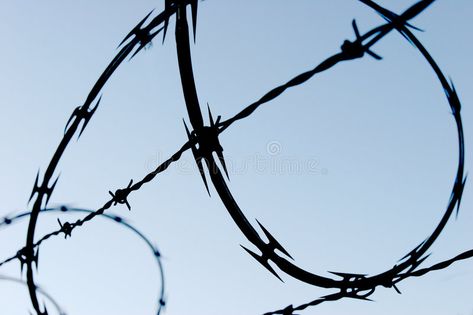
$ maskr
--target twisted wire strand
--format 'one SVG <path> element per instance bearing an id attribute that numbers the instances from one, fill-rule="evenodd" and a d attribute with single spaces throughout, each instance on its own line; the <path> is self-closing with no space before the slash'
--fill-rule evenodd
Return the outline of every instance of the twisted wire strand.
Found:
<path id="1" fill-rule="evenodd" d="M 189 147 L 192 142 L 188 141 L 175 153 L 168 159 L 162 163 L 154 170 L 148 174 L 141 180 L 135 184 L 125 188 L 116 190 L 120 193 L 115 193 L 115 196 L 109 200 L 101 207 L 95 211 L 91 211 L 88 215 L 81 219 L 79 219 L 72 223 L 66 222 L 69 223 L 69 227 L 65 228 L 65 224 L 58 229 L 43 236 L 36 241 L 32 246 L 34 249 L 40 246 L 45 241 L 54 236 L 58 236 L 62 234 L 66 236 L 70 235 L 73 230 L 83 225 L 98 216 L 105 214 L 105 211 L 118 204 L 127 202 L 127 198 L 131 193 L 140 189 L 145 184 L 153 180 L 159 173 L 163 172 L 174 162 L 178 161 L 182 155 Z M 0 262 L 0 267 L 5 264 L 14 260 L 18 259 L 21 254 L 18 253 Z M 117 196 L 126 198 L 124 199 L 117 199 Z M 19 252 L 20 252 L 28 247 L 23 247 Z M 40 209 L 40 213 L 45 209 Z M 31 210 L 31 215 L 34 213 Z"/>
<path id="2" fill-rule="evenodd" d="M 461 108 L 461 104 L 452 82 L 448 81 L 438 65 L 428 51 L 406 25 L 406 21 L 399 16 L 378 5 L 374 2 L 370 0 L 359 0 L 373 9 L 381 15 L 399 31 L 423 56 L 431 67 L 439 80 L 444 91 L 451 109 L 457 128 L 457 132 L 459 147 L 459 158 L 457 171 L 448 206 L 442 218 L 435 229 L 430 236 L 401 260 L 406 259 L 404 263 L 395 266 L 390 270 L 380 275 L 382 276 L 389 277 L 390 282 L 382 285 L 392 287 L 400 294 L 400 290 L 395 285 L 408 277 L 419 277 L 431 272 L 447 268 L 454 263 L 463 260 L 473 257 L 473 250 L 466 251 L 453 258 L 440 262 L 430 267 L 420 269 L 416 269 L 431 255 L 426 253 L 440 235 L 447 223 L 456 208 L 458 213 L 466 179 L 464 175 L 464 138 L 462 121 L 460 112 Z M 312 302 L 295 308 L 290 305 L 286 309 L 266 314 L 293 314 L 294 311 L 299 311 L 311 306 L 327 301 L 327 297 L 323 297 Z M 375 292 L 373 291 L 362 297 L 365 298 Z M 337 295 L 331 295 L 330 300 L 337 297 Z M 359 290 L 354 284 L 354 291 Z M 340 294 L 338 297 L 343 298 Z"/>
<path id="3" fill-rule="evenodd" d="M 156 246 L 138 229 L 129 223 L 123 218 L 117 215 L 104 213 L 99 216 L 106 219 L 107 219 L 131 231 L 143 241 L 152 252 L 158 266 L 160 279 L 159 284 L 160 288 L 157 303 L 157 309 L 156 314 L 160 315 L 164 308 L 166 303 L 165 300 L 165 281 L 164 270 L 160 252 Z M 41 209 L 40 213 L 93 213 L 94 211 L 87 209 L 63 206 Z M 6 216 L 0 219 L 0 228 L 11 225 L 21 220 L 30 217 L 32 212 L 28 211 L 26 212 L 22 212 L 12 215 Z M 68 234 L 64 236 L 70 236 L 71 229 Z M 66 224 L 65 222 L 62 226 Z"/>
<path id="4" fill-rule="evenodd" d="M 38 315 L 47 315 L 46 307 L 42 312 L 36 293 L 35 288 L 33 265 L 37 257 L 38 253 L 34 254 L 34 248 L 37 247 L 34 240 L 36 227 L 40 211 L 44 202 L 44 208 L 47 204 L 57 182 L 58 178 L 50 185 L 50 182 L 61 158 L 73 136 L 75 135 L 80 123 L 84 120 L 81 131 L 78 136 L 80 137 L 100 102 L 100 97 L 95 107 L 91 109 L 91 104 L 98 96 L 104 85 L 119 66 L 133 50 L 134 48 L 138 46 L 137 50 L 131 58 L 149 43 L 163 28 L 159 29 L 152 33 L 151 31 L 159 25 L 165 23 L 175 12 L 175 5 L 168 5 L 165 10 L 152 20 L 147 27 L 140 28 L 151 13 L 146 16 L 126 37 L 121 44 L 131 38 L 130 42 L 123 47 L 102 74 L 92 88 L 83 105 L 75 109 L 71 117 L 66 125 L 65 133 L 50 162 L 46 170 L 40 185 L 38 184 L 39 176 L 39 171 L 38 173 L 30 200 L 36 194 L 28 226 L 25 249 L 24 253 L 28 253 L 25 258 L 27 282 L 32 304 L 35 310 Z"/>
<path id="5" fill-rule="evenodd" d="M 223 131 L 236 121 L 249 117 L 252 114 L 262 105 L 276 98 L 288 89 L 303 84 L 318 74 L 330 69 L 342 61 L 347 61 L 363 57 L 365 52 L 369 50 L 376 43 L 396 28 L 391 23 L 387 23 L 374 28 L 362 35 L 360 35 L 351 43 L 355 49 L 354 51 L 346 50 L 331 56 L 326 59 L 314 68 L 308 71 L 302 73 L 296 76 L 287 82 L 269 91 L 259 99 L 246 107 L 234 116 L 220 123 L 219 126 L 220 130 Z M 407 21 L 415 17 L 436 0 L 428 0 L 426 1 L 420 1 L 405 11 L 401 17 Z M 352 21 L 357 34 L 357 28 L 355 20 Z M 368 41 L 365 45 L 362 43 Z"/>
<path id="6" fill-rule="evenodd" d="M 280 270 L 292 277 L 315 286 L 327 288 L 335 288 L 341 290 L 338 294 L 327 296 L 317 300 L 310 304 L 318 304 L 325 301 L 348 297 L 366 300 L 375 290 L 378 286 L 391 287 L 398 291 L 396 283 L 406 278 L 420 266 L 427 258 L 426 253 L 441 233 L 456 207 L 458 211 L 466 178 L 464 174 L 464 141 L 463 130 L 460 112 L 460 102 L 453 87 L 446 81 L 445 77 L 433 59 L 410 31 L 406 30 L 407 21 L 423 11 L 435 1 L 419 1 L 399 16 L 396 15 L 397 20 L 389 19 L 382 31 L 370 33 L 376 36 L 365 45 L 358 35 L 358 31 L 355 23 L 353 24 L 358 41 L 352 42 L 346 41 L 342 47 L 342 52 L 327 59 L 314 69 L 295 78 L 284 85 L 272 90 L 256 102 L 247 107 L 233 118 L 218 125 L 213 135 L 204 129 L 209 128 L 203 125 L 193 74 L 185 10 L 185 6 L 179 7 L 176 24 L 176 44 L 183 91 L 184 92 L 189 118 L 194 129 L 193 133 L 196 138 L 200 148 L 193 151 L 197 164 L 204 160 L 207 166 L 210 178 L 219 196 L 235 222 L 248 240 L 262 252 L 261 256 L 244 247 L 242 247 L 267 269 L 280 279 L 278 275 L 270 265 L 269 261 L 275 263 Z M 382 273 L 373 276 L 369 276 L 350 273 L 333 273 L 342 280 L 316 275 L 300 268 L 276 253 L 276 249 L 292 259 L 288 253 L 280 244 L 263 226 L 259 224 L 269 242 L 264 242 L 257 232 L 247 220 L 230 191 L 214 157 L 213 152 L 223 151 L 217 137 L 219 133 L 235 121 L 249 116 L 262 104 L 278 96 L 288 88 L 305 82 L 315 74 L 328 69 L 341 61 L 361 58 L 366 52 L 377 59 L 381 58 L 372 52 L 368 53 L 369 48 L 389 32 L 394 29 L 399 30 L 414 44 L 431 65 L 442 84 L 457 125 L 459 148 L 459 158 L 456 177 L 447 208 L 444 215 L 435 229 L 429 237 L 405 256 L 392 268 Z M 279 312 L 283 314 L 292 314 L 295 310 L 291 306 Z M 441 263 L 434 266 L 438 268 L 450 264 Z M 370 6 L 374 5 L 372 1 L 361 1 Z M 209 111 L 210 125 L 214 125 L 212 116 Z M 464 258 L 469 254 L 459 255 Z M 408 271 L 401 276 L 401 271 Z M 205 178 L 203 183 L 207 186 Z M 179 14 L 180 9 L 183 13 Z"/>
<path id="7" fill-rule="evenodd" d="M 354 20 L 353 25 L 357 38 L 353 41 L 346 40 L 341 48 L 341 52 L 330 57 L 313 69 L 296 76 L 285 84 L 275 88 L 228 120 L 220 122 L 220 117 L 214 122 L 209 109 L 211 128 L 204 125 L 195 86 L 189 42 L 190 41 L 186 16 L 186 7 L 190 4 L 193 10 L 195 38 L 196 4 L 193 0 L 185 1 L 171 1 L 166 2 L 166 9 L 150 22 L 147 27 L 142 27 L 149 14 L 126 36 L 121 45 L 129 41 L 116 56 L 93 87 L 84 105 L 76 109 L 69 120 L 63 137 L 43 177 L 42 184 L 38 185 L 38 175 L 32 195 L 37 194 L 31 214 L 26 245 L 22 250 L 33 250 L 50 237 L 62 234 L 69 235 L 74 228 L 83 224 L 102 214 L 113 205 L 124 204 L 131 209 L 127 199 L 128 195 L 153 179 L 175 161 L 179 159 L 184 151 L 191 149 L 198 164 L 205 161 L 213 185 L 233 219 L 250 242 L 254 244 L 262 253 L 261 257 L 245 248 L 254 257 L 274 274 L 278 276 L 267 263 L 271 260 L 284 272 L 300 280 L 320 287 L 341 289 L 339 293 L 326 296 L 308 303 L 306 307 L 345 297 L 365 299 L 372 294 L 377 286 L 394 287 L 397 291 L 396 283 L 410 276 L 420 276 L 431 271 L 445 268 L 456 261 L 470 258 L 472 253 L 466 252 L 450 260 L 439 263 L 429 268 L 416 270 L 427 257 L 425 254 L 440 234 L 456 207 L 458 211 L 465 182 L 464 173 L 464 142 L 460 111 L 460 102 L 453 85 L 450 85 L 431 56 L 415 37 L 407 28 L 407 21 L 413 18 L 429 6 L 434 0 L 419 1 L 400 15 L 388 14 L 373 2 L 368 0 L 359 0 L 378 11 L 389 22 L 360 35 Z M 459 162 L 457 174 L 448 207 L 438 226 L 431 235 L 390 270 L 372 277 L 346 273 L 334 273 L 343 280 L 338 280 L 319 276 L 301 269 L 276 253 L 277 249 L 292 258 L 268 231 L 259 224 L 270 243 L 265 243 L 243 214 L 231 193 L 212 153 L 217 152 L 220 163 L 226 170 L 218 135 L 235 122 L 253 114 L 259 106 L 272 100 L 280 95 L 287 89 L 304 83 L 316 74 L 329 69 L 342 61 L 346 61 L 360 58 L 367 54 L 377 59 L 381 58 L 370 50 L 373 45 L 394 29 L 398 30 L 421 51 L 439 78 L 449 101 L 457 126 L 459 142 Z M 169 18 L 176 14 L 176 40 L 179 68 L 185 101 L 193 131 L 188 133 L 190 139 L 173 156 L 133 186 L 133 181 L 125 188 L 110 193 L 112 197 L 103 207 L 90 213 L 84 218 L 59 229 L 40 238 L 37 242 L 33 242 L 35 226 L 44 198 L 46 206 L 57 181 L 49 185 L 58 163 L 66 147 L 77 130 L 80 122 L 84 120 L 79 137 L 95 111 L 100 99 L 94 109 L 90 107 L 111 75 L 133 50 L 138 46 L 131 59 L 163 29 L 165 35 Z M 27 259 L 27 281 L 33 306 L 38 314 L 42 314 L 35 292 L 32 265 L 35 260 Z M 291 307 L 273 314 L 292 314 L 297 308 Z M 18 254 L 0 262 L 0 266 L 10 261 L 24 257 Z M 207 185 L 203 171 L 199 166 L 205 184 Z M 164 26 L 152 32 L 157 27 L 163 24 Z"/>

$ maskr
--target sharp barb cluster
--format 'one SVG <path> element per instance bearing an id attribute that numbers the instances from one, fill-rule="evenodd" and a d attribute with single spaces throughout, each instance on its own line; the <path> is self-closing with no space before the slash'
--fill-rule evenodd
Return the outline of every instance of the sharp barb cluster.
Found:
<path id="1" fill-rule="evenodd" d="M 243 249 L 255 259 L 272 274 L 281 281 L 284 282 L 274 269 L 269 263 L 270 260 L 268 256 L 263 252 L 261 256 L 255 253 L 244 246 L 242 245 L 240 245 Z"/>
<path id="2" fill-rule="evenodd" d="M 83 124 L 78 136 L 78 140 L 80 138 L 87 125 L 99 106 L 101 100 L 100 96 L 96 104 L 93 108 L 89 110 L 87 106 L 80 106 L 74 109 L 74 110 L 66 124 L 65 131 L 64 129 L 64 133 L 65 135 L 72 121 L 77 120 L 77 123 L 80 123 L 83 119 Z"/>
<path id="3" fill-rule="evenodd" d="M 352 26 L 356 37 L 354 41 L 345 40 L 341 47 L 342 52 L 346 60 L 353 59 L 362 58 L 364 55 L 366 53 L 372 57 L 377 60 L 381 60 L 383 58 L 371 50 L 363 45 L 363 40 L 361 36 L 355 18 L 352 22 Z"/>
<path id="4" fill-rule="evenodd" d="M 39 176 L 40 172 L 38 170 L 37 175 L 35 181 L 34 186 L 29 199 L 28 202 L 32 202 L 31 201 L 35 195 L 36 194 L 45 196 L 45 205 L 46 207 L 51 197 L 59 178 L 59 176 L 54 180 L 53 184 L 49 187 L 48 188 L 48 183 L 44 180 L 43 179 L 41 186 L 39 183 Z"/>
<path id="5" fill-rule="evenodd" d="M 288 257 L 292 259 L 293 261 L 293 258 L 286 250 L 276 239 L 258 220 L 256 220 L 258 224 L 267 238 L 269 242 L 267 245 L 269 251 L 279 250 L 280 251 Z"/>

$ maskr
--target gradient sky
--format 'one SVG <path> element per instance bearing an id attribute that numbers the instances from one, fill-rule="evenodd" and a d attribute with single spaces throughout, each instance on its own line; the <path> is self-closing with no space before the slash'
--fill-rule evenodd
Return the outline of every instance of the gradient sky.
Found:
<path id="1" fill-rule="evenodd" d="M 453 119 L 439 83 L 421 55 L 394 31 L 372 48 L 385 59 L 380 62 L 370 58 L 340 64 L 260 108 L 253 116 L 232 126 L 221 137 L 231 177 L 230 187 L 248 218 L 260 220 L 295 258 L 297 264 L 320 274 L 337 271 L 373 274 L 387 269 L 430 234 L 446 208 L 456 169 L 457 145 Z M 151 9 L 162 10 L 164 1 L 140 1 L 0 0 L 1 39 L 4 44 L 0 61 L 0 132 L 1 216 L 25 209 L 38 168 L 44 170 L 60 140 L 66 122 L 75 107 L 81 105 L 96 79 L 116 53 L 116 45 Z M 282 284 L 241 249 L 240 244 L 249 246 L 213 190 L 209 199 L 191 156 L 187 151 L 181 161 L 130 197 L 132 212 L 121 206 L 110 210 L 127 218 L 159 246 L 165 266 L 169 315 L 231 315 L 256 314 L 306 302 L 332 292 L 315 288 L 282 275 Z M 215 116 L 230 117 L 274 87 L 311 68 L 337 51 L 345 39 L 354 39 L 350 21 L 356 17 L 361 33 L 384 21 L 357 1 L 207 0 L 199 3 L 197 42 L 192 48 L 195 74 L 201 105 L 209 103 Z M 72 141 L 59 166 L 61 176 L 50 203 L 95 209 L 108 200 L 108 191 L 126 186 L 130 179 L 139 179 L 178 149 L 187 138 L 181 120 L 187 118 L 178 72 L 173 33 L 174 19 L 164 46 L 159 36 L 152 47 L 122 65 L 105 87 L 101 105 L 79 141 Z M 41 246 L 38 281 L 71 315 L 154 314 L 158 273 L 151 253 L 133 234 L 99 218 L 74 232 L 71 239 L 56 238 Z M 347 300 L 321 305 L 301 314 L 350 315 L 400 314 L 473 315 L 473 261 L 466 261 L 419 279 L 410 279 L 399 285 L 402 295 L 382 287 L 372 297 L 375 303 Z M 412 22 L 427 32 L 417 34 L 455 84 L 462 100 L 467 152 L 467 171 L 470 167 L 473 120 L 472 57 L 473 2 L 466 0 L 439 0 Z M 429 265 L 472 248 L 473 203 L 472 184 L 467 182 L 459 218 L 451 221 L 432 250 Z M 1 314 L 26 314 L 31 308 L 26 288 L 8 282 L 0 283 Z M 25 243 L 27 220 L 1 232 L 0 259 L 10 256 Z M 37 236 L 57 228 L 56 214 L 41 216 Z M 414 1 L 377 1 L 399 13 Z M 17 262 L 0 269 L 2 275 L 21 276 Z"/>

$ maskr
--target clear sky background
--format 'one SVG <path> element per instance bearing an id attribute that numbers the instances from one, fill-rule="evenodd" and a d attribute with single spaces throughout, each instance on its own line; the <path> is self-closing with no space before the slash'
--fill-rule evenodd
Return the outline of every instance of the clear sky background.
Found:
<path id="1" fill-rule="evenodd" d="M 249 220 L 259 219 L 289 251 L 299 265 L 314 272 L 341 271 L 373 274 L 387 269 L 430 234 L 445 210 L 455 174 L 458 154 L 455 125 L 439 83 L 421 55 L 394 31 L 372 49 L 385 58 L 380 63 L 369 57 L 336 66 L 260 108 L 253 116 L 234 125 L 220 137 L 230 169 L 230 186 Z M 112 58 L 120 41 L 151 9 L 162 10 L 164 1 L 141 1 L 0 0 L 0 15 L 2 47 L 0 62 L 0 172 L 1 216 L 25 209 L 38 168 L 44 170 L 63 133 L 65 123 L 76 106 L 82 105 L 90 88 Z M 181 161 L 130 197 L 132 212 L 121 206 L 110 211 L 126 217 L 157 244 L 162 254 L 166 274 L 168 315 L 231 315 L 256 314 L 306 302 L 334 291 L 318 289 L 281 275 L 285 283 L 278 281 L 238 246 L 249 246 L 213 190 L 209 199 L 189 151 Z M 354 0 L 243 1 L 207 0 L 199 3 L 197 42 L 192 48 L 195 74 L 201 104 L 210 103 L 215 116 L 230 117 L 274 87 L 311 68 L 337 51 L 345 39 L 354 39 L 350 21 L 355 17 L 362 33 L 384 22 L 376 13 Z M 108 191 L 126 186 L 130 179 L 139 179 L 179 148 L 186 138 L 181 118 L 187 118 L 176 60 L 173 19 L 164 46 L 158 36 L 152 48 L 123 64 L 104 88 L 101 105 L 79 141 L 72 141 L 59 166 L 61 175 L 50 205 L 65 204 L 94 209 L 108 200 Z M 154 314 L 158 272 L 151 253 L 133 234 L 99 218 L 74 232 L 71 239 L 56 238 L 41 246 L 38 281 L 71 315 Z M 398 286 L 404 295 L 381 287 L 372 297 L 376 303 L 348 300 L 320 305 L 301 314 L 352 315 L 396 314 L 473 315 L 473 261 L 466 261 L 419 279 L 409 279 Z M 439 0 L 412 22 L 427 32 L 417 34 L 445 72 L 452 77 L 462 100 L 467 152 L 467 171 L 471 166 L 473 116 L 472 59 L 473 2 L 466 0 Z M 471 181 L 466 188 L 458 221 L 452 220 L 433 248 L 429 265 L 472 248 L 473 198 Z M 1 315 L 26 314 L 31 308 L 26 288 L 0 281 Z M 25 243 L 27 221 L 1 231 L 0 260 L 13 254 Z M 56 215 L 41 216 L 37 236 L 57 228 Z M 413 1 L 377 1 L 400 13 Z M 13 263 L 1 269 L 0 273 L 20 277 L 19 264 Z"/>

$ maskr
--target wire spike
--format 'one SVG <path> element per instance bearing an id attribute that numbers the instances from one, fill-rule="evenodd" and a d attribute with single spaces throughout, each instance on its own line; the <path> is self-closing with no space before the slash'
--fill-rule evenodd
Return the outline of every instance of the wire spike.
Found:
<path id="1" fill-rule="evenodd" d="M 373 300 L 365 296 L 356 296 L 353 298 L 366 301 L 373 302 Z"/>
<path id="2" fill-rule="evenodd" d="M 357 40 L 358 39 L 361 37 L 359 31 L 357 24 L 355 19 L 352 20 L 352 26 Z"/>
<path id="3" fill-rule="evenodd" d="M 207 104 L 208 114 L 209 116 L 210 126 L 213 127 L 215 126 L 215 124 L 211 111 L 209 104 L 208 102 Z"/>
<path id="4" fill-rule="evenodd" d="M 72 113 L 66 124 L 65 128 L 64 129 L 64 135 L 67 131 L 67 127 L 68 128 L 71 122 L 74 118 L 75 117 L 77 117 L 80 111 L 80 107 L 81 109 L 80 105 L 79 107 L 76 107 Z"/>
<path id="5" fill-rule="evenodd" d="M 418 260 L 415 264 L 415 266 L 419 266 L 420 265 L 431 256 L 431 253 L 428 254 L 424 257 Z"/>
<path id="6" fill-rule="evenodd" d="M 130 37 L 134 35 L 136 36 L 136 32 L 139 31 L 144 23 L 153 12 L 155 10 L 153 9 L 130 31 L 118 46 L 117 48 L 118 48 L 123 45 L 123 43 L 127 41 Z"/>
<path id="7" fill-rule="evenodd" d="M 184 119 L 182 119 L 186 132 L 187 135 L 189 140 L 191 140 L 191 134 Z"/>
<path id="8" fill-rule="evenodd" d="M 34 195 L 38 190 L 39 173 L 40 171 L 38 170 L 34 185 L 32 192 L 28 201 L 28 203 L 31 201 Z"/>
<path id="9" fill-rule="evenodd" d="M 463 180 L 458 189 L 458 195 L 456 211 L 456 219 L 458 218 L 460 207 L 463 195 L 464 189 L 468 176 L 468 174 L 467 173 L 465 177 Z"/>
<path id="10" fill-rule="evenodd" d="M 193 0 L 191 4 L 192 18 L 193 26 L 193 30 L 194 44 L 196 41 L 196 34 L 197 20 L 198 4 L 198 0 Z"/>
<path id="11" fill-rule="evenodd" d="M 127 200 L 125 200 L 125 204 L 129 211 L 131 211 L 131 206 Z"/>
<path id="12" fill-rule="evenodd" d="M 163 34 L 162 44 L 164 44 L 167 32 L 167 31 L 169 24 L 169 17 L 168 17 L 164 19 Z M 165 11 L 169 9 L 172 3 L 172 0 L 165 0 Z"/>
<path id="13" fill-rule="evenodd" d="M 48 311 L 47 310 L 46 306 L 43 301 L 43 305 L 44 311 L 40 313 L 42 314 L 39 315 L 49 315 Z"/>
<path id="14" fill-rule="evenodd" d="M 293 260 L 295 260 L 293 258 L 285 249 L 276 239 L 260 222 L 256 219 L 257 222 L 260 227 L 261 228 L 268 239 L 269 241 L 268 245 L 269 245 L 280 251 Z"/>
<path id="15" fill-rule="evenodd" d="M 363 274 L 349 273 L 337 272 L 331 271 L 327 271 L 330 273 L 338 276 L 344 278 L 362 278 L 367 276 L 367 274 Z"/>
<path id="16" fill-rule="evenodd" d="M 402 294 L 402 293 L 394 283 L 392 286 L 398 294 Z"/>
<path id="17" fill-rule="evenodd" d="M 36 271 L 38 270 L 39 264 L 38 265 L 39 259 L 39 247 L 38 247 L 35 254 L 33 253 L 32 252 L 33 256 L 32 263 L 35 263 Z M 34 252 L 34 249 L 33 250 Z"/>
<path id="18" fill-rule="evenodd" d="M 204 183 L 205 186 L 208 194 L 211 196 L 210 192 L 206 178 L 202 161 L 202 157 L 199 153 L 194 144 L 193 146 L 192 144 L 191 149 L 200 174 Z M 187 135 L 190 141 L 192 139 L 192 135 L 188 128 L 186 123 L 184 119 L 183 120 Z"/>
<path id="19" fill-rule="evenodd" d="M 49 202 L 49 200 L 54 190 L 60 176 L 59 174 L 58 176 L 51 187 L 49 188 L 48 189 L 46 195 L 45 208 Z"/>
<path id="20" fill-rule="evenodd" d="M 164 29 L 164 27 L 162 27 L 159 29 L 151 34 L 147 34 L 148 38 L 147 36 L 146 42 L 140 41 L 140 45 L 139 47 L 128 60 L 129 61 L 130 61 L 143 49 L 150 43 L 151 43 L 152 39 Z"/>
<path id="21" fill-rule="evenodd" d="M 265 258 L 260 256 L 248 249 L 242 245 L 240 245 L 243 249 L 259 262 L 261 264 L 276 277 L 281 281 L 284 282 L 276 272 L 271 266 Z"/>
<path id="22" fill-rule="evenodd" d="M 223 154 L 223 151 L 219 151 L 221 150 L 217 151 L 216 152 L 217 156 L 223 168 L 225 173 L 228 180 L 230 180 L 229 175 L 226 164 Z"/>
<path id="23" fill-rule="evenodd" d="M 140 46 L 133 54 L 129 59 L 128 61 L 131 61 L 142 49 L 146 46 L 141 44 L 140 45 Z"/>
<path id="24" fill-rule="evenodd" d="M 425 242 L 425 240 L 423 241 L 407 254 L 398 261 L 398 262 L 403 260 L 409 257 L 410 256 L 414 255 L 421 247 Z"/>
<path id="25" fill-rule="evenodd" d="M 144 48 L 146 48 L 148 44 L 152 45 L 152 40 L 162 31 L 164 27 L 162 27 L 153 33 L 149 34 L 147 39 L 146 43 L 142 43 L 142 44 L 138 50 L 131 56 L 129 60 L 130 60 L 140 51 Z"/>
<path id="26" fill-rule="evenodd" d="M 199 156 L 197 151 L 194 147 L 192 150 L 194 154 L 194 157 L 198 167 L 199 171 L 207 191 L 207 192 L 210 198 L 211 195 L 210 192 L 206 178 L 204 170 L 202 161 L 203 157 Z"/>
<path id="27" fill-rule="evenodd" d="M 87 125 L 97 109 L 101 101 L 102 96 L 100 96 L 95 107 L 88 111 L 84 107 L 84 112 L 82 117 L 84 120 L 81 130 L 78 136 L 78 140 L 80 138 Z"/>
<path id="28" fill-rule="evenodd" d="M 372 57 L 377 60 L 382 60 L 383 58 L 377 54 L 373 52 L 374 51 L 368 49 L 367 51 L 366 49 L 366 53 Z"/>
<path id="29" fill-rule="evenodd" d="M 446 93 L 449 100 L 452 111 L 454 115 L 460 113 L 461 109 L 461 103 L 455 88 L 453 81 L 450 78 L 450 85 L 448 89 L 445 89 L 445 93 Z"/>

